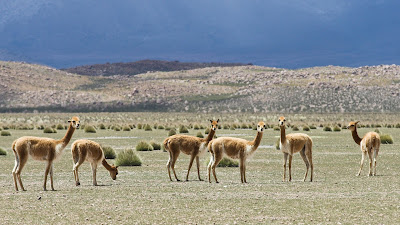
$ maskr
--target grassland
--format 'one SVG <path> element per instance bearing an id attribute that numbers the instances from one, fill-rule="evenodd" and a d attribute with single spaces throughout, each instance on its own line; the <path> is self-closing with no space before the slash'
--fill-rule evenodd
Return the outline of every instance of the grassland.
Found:
<path id="1" fill-rule="evenodd" d="M 74 183 L 70 145 L 68 145 L 61 159 L 55 163 L 55 187 L 57 191 L 42 191 L 44 163 L 29 160 L 22 173 L 22 178 L 27 192 L 14 192 L 11 171 L 14 165 L 14 157 L 10 148 L 12 141 L 21 136 L 30 135 L 55 138 L 61 138 L 66 130 L 60 130 L 54 134 L 44 134 L 42 130 L 30 130 L 10 129 L 12 136 L 0 136 L 0 147 L 7 150 L 7 156 L 0 156 L 0 203 L 3 207 L 1 223 L 42 224 L 56 223 L 67 224 L 79 223 L 102 224 L 120 223 L 157 224 L 195 224 L 272 223 L 295 224 L 303 223 L 334 224 L 393 224 L 400 223 L 400 191 L 399 187 L 400 129 L 380 127 L 380 132 L 394 136 L 394 145 L 381 145 L 376 177 L 367 177 L 368 167 L 366 163 L 361 177 L 356 177 L 361 156 L 359 147 L 354 142 L 348 129 L 337 132 L 324 132 L 320 126 L 316 130 L 306 131 L 314 140 L 313 157 L 315 169 L 315 182 L 302 182 L 305 167 L 300 155 L 294 155 L 292 183 L 282 182 L 282 153 L 274 148 L 280 132 L 270 128 L 266 130 L 260 147 L 252 159 L 248 160 L 247 173 L 248 184 L 240 184 L 239 168 L 216 168 L 220 184 L 198 181 L 195 166 L 191 169 L 190 182 L 170 182 L 167 173 L 165 165 L 168 159 L 168 154 L 162 151 L 137 152 L 144 163 L 139 167 L 121 167 L 117 180 L 113 182 L 105 169 L 101 167 L 97 173 L 98 188 L 92 186 L 90 165 L 86 162 L 81 166 L 80 173 L 81 187 L 76 187 Z M 101 122 L 107 126 L 112 124 L 155 123 L 166 126 L 190 125 L 195 123 L 208 125 L 205 118 L 211 115 L 145 113 L 141 114 L 84 114 L 80 115 L 83 124 L 96 125 Z M 140 140 L 161 142 L 167 135 L 168 131 L 155 129 L 149 131 L 135 128 L 130 131 L 118 131 L 97 129 L 97 133 L 84 133 L 83 128 L 76 131 L 71 142 L 77 139 L 86 138 L 114 148 L 118 153 L 125 149 L 135 147 Z M 300 127 L 304 124 L 335 124 L 358 118 L 372 124 L 398 123 L 398 115 L 384 114 L 347 115 L 333 114 L 324 116 L 320 115 L 288 115 L 291 124 Z M 70 116 L 63 114 L 0 114 L 0 127 L 18 123 L 22 126 L 48 125 L 61 123 Z M 263 120 L 270 124 L 277 124 L 276 115 L 254 115 L 250 114 L 230 115 L 221 114 L 221 123 L 250 123 Z M 216 136 L 234 136 L 251 140 L 255 135 L 255 131 L 250 129 L 223 130 L 219 129 Z M 182 180 L 186 173 L 189 157 L 181 153 L 176 165 L 177 174 Z M 201 159 L 201 177 L 206 180 L 206 163 L 208 156 L 207 152 Z M 359 128 L 360 136 L 375 128 Z M 196 135 L 198 130 L 189 129 L 189 135 Z M 288 133 L 294 132 L 288 129 Z"/>

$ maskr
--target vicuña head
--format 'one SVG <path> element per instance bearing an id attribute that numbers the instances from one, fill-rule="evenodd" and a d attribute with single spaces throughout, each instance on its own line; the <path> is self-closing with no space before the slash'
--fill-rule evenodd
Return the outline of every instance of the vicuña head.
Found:
<path id="1" fill-rule="evenodd" d="M 355 131 L 356 129 L 357 124 L 361 121 L 353 122 L 354 121 L 350 122 L 348 126 L 347 125 L 347 129 L 349 129 L 351 131 Z"/>
<path id="2" fill-rule="evenodd" d="M 109 171 L 110 175 L 113 180 L 116 180 L 118 173 L 118 166 L 111 165 L 111 169 Z"/>
<path id="3" fill-rule="evenodd" d="M 257 125 L 257 131 L 259 132 L 263 132 L 266 128 L 266 124 L 264 122 L 260 121 Z"/>
<path id="4" fill-rule="evenodd" d="M 217 121 L 211 120 L 210 119 L 211 125 L 211 129 L 214 131 L 216 131 L 218 127 L 218 125 L 219 119 L 215 120 Z"/>
<path id="5" fill-rule="evenodd" d="M 286 118 L 282 116 L 278 118 L 280 119 L 278 120 L 279 122 L 279 126 L 283 127 L 282 126 L 284 127 L 286 122 Z"/>
<path id="6" fill-rule="evenodd" d="M 69 120 L 68 121 L 72 127 L 75 127 L 73 128 L 78 129 L 80 126 L 80 121 L 78 117 L 73 117 Z"/>

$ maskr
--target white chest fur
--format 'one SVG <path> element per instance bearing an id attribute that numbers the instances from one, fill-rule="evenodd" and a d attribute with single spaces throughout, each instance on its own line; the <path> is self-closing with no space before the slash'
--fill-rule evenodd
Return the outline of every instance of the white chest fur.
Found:
<path id="1" fill-rule="evenodd" d="M 283 153 L 286 153 L 291 154 L 290 149 L 290 145 L 288 141 L 285 141 L 283 144 L 280 140 L 280 148 Z"/>
<path id="2" fill-rule="evenodd" d="M 199 156 L 203 155 L 206 151 L 207 147 L 207 145 L 204 141 L 203 144 L 202 142 L 199 148 L 199 155 L 198 153 Z"/>

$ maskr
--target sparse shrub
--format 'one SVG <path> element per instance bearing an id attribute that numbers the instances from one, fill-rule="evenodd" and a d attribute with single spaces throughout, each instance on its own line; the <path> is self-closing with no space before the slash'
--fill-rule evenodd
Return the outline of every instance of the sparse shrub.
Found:
<path id="1" fill-rule="evenodd" d="M 116 126 L 112 129 L 115 131 L 121 131 L 121 128 L 118 126 Z"/>
<path id="2" fill-rule="evenodd" d="M 153 129 L 157 129 L 158 125 L 159 124 L 154 124 L 153 127 Z"/>
<path id="3" fill-rule="evenodd" d="M 104 146 L 106 147 L 102 147 L 104 153 L 104 157 L 107 159 L 114 159 L 116 158 L 116 154 L 113 148 L 109 146 Z"/>
<path id="4" fill-rule="evenodd" d="M 38 125 L 36 128 L 39 130 L 43 130 L 45 127 L 42 125 Z"/>
<path id="5" fill-rule="evenodd" d="M 324 128 L 323 126 L 323 131 L 331 132 L 332 130 L 333 129 L 329 126 L 325 126 Z"/>
<path id="6" fill-rule="evenodd" d="M 152 131 L 152 129 L 150 125 L 148 124 L 146 124 L 144 128 L 145 131 Z"/>
<path id="7" fill-rule="evenodd" d="M 373 131 L 379 134 L 381 134 L 381 131 L 377 128 Z"/>
<path id="8" fill-rule="evenodd" d="M 124 126 L 123 129 L 123 131 L 131 131 L 131 128 L 128 126 Z"/>
<path id="9" fill-rule="evenodd" d="M 105 130 L 106 128 L 104 124 L 100 124 L 99 127 L 101 130 Z"/>
<path id="10" fill-rule="evenodd" d="M 64 128 L 65 127 L 61 124 L 58 124 L 56 127 L 57 130 L 63 130 Z"/>
<path id="11" fill-rule="evenodd" d="M 87 133 L 96 133 L 96 129 L 92 126 L 91 125 L 87 125 L 86 127 L 85 125 L 84 132 Z"/>
<path id="12" fill-rule="evenodd" d="M 140 141 L 136 146 L 136 150 L 139 151 L 153 151 L 153 146 L 148 143 L 144 141 Z"/>
<path id="13" fill-rule="evenodd" d="M 168 131 L 172 129 L 172 128 L 168 126 L 164 128 L 166 129 L 164 130 Z"/>
<path id="14" fill-rule="evenodd" d="M 160 125 L 159 124 L 158 129 L 165 129 L 164 126 Z"/>
<path id="15" fill-rule="evenodd" d="M 306 125 L 305 126 L 304 125 L 302 129 L 304 130 L 302 131 L 310 131 L 310 127 Z"/>
<path id="16" fill-rule="evenodd" d="M 196 135 L 196 137 L 203 138 L 204 138 L 203 134 L 199 131 Z"/>
<path id="17" fill-rule="evenodd" d="M 342 130 L 341 129 L 340 127 L 336 125 L 333 129 L 334 132 L 338 132 Z"/>
<path id="18" fill-rule="evenodd" d="M 217 167 L 238 167 L 239 165 L 240 164 L 236 161 L 229 158 L 225 158 L 225 156 L 220 162 Z"/>
<path id="19" fill-rule="evenodd" d="M 381 143 L 384 144 L 393 144 L 393 139 L 391 135 L 387 134 L 384 134 L 380 136 L 381 140 Z"/>
<path id="20" fill-rule="evenodd" d="M 156 141 L 151 141 L 150 144 L 153 148 L 153 150 L 161 150 L 161 144 L 154 142 Z"/>
<path id="21" fill-rule="evenodd" d="M 217 167 L 237 167 L 239 166 L 239 162 L 230 158 L 224 157 L 223 158 L 220 162 Z M 209 158 L 206 162 L 207 166 L 209 164 L 210 160 Z"/>
<path id="22" fill-rule="evenodd" d="M 142 163 L 140 158 L 132 149 L 128 149 L 118 154 L 118 155 L 115 162 L 116 164 L 116 166 L 141 166 Z"/>
<path id="23" fill-rule="evenodd" d="M 175 129 L 170 129 L 168 133 L 168 136 L 171 136 L 176 134 L 176 133 Z"/>
<path id="24" fill-rule="evenodd" d="M 189 133 L 188 129 L 183 125 L 182 124 L 179 128 L 179 133 Z"/>
<path id="25" fill-rule="evenodd" d="M 299 131 L 299 128 L 297 126 L 293 126 L 292 129 L 294 131 Z"/>
<path id="26" fill-rule="evenodd" d="M 223 129 L 229 129 L 231 127 L 227 124 L 224 124 L 223 127 Z"/>
<path id="27" fill-rule="evenodd" d="M 395 125 L 395 128 L 400 128 L 400 123 L 399 123 Z"/>
<path id="28" fill-rule="evenodd" d="M 86 125 L 82 125 L 77 129 L 84 129 Z M 55 124 L 54 126 L 51 127 L 54 128 L 55 128 Z"/>
<path id="29" fill-rule="evenodd" d="M 0 148 L 0 155 L 7 155 L 7 151 L 2 148 Z"/>
<path id="30" fill-rule="evenodd" d="M 241 127 L 241 129 L 248 129 L 249 127 L 248 128 L 247 124 L 242 124 Z"/>
<path id="31" fill-rule="evenodd" d="M 387 124 L 386 127 L 388 128 L 392 128 L 392 125 L 391 124 Z"/>
<path id="32" fill-rule="evenodd" d="M 205 129 L 205 126 L 201 125 L 200 124 L 200 128 L 201 130 Z"/>
<path id="33" fill-rule="evenodd" d="M 275 131 L 279 131 L 280 130 L 279 126 L 274 126 L 273 130 Z"/>
<path id="34" fill-rule="evenodd" d="M 11 129 L 7 126 L 3 126 L 3 130 L 8 130 Z"/>
<path id="35" fill-rule="evenodd" d="M 230 126 L 230 130 L 235 130 L 236 128 L 234 126 Z"/>
<path id="36" fill-rule="evenodd" d="M 209 134 L 210 130 L 210 128 L 206 128 L 205 130 L 205 134 Z"/>
<path id="37" fill-rule="evenodd" d="M 195 124 L 193 128 L 195 130 L 199 130 L 200 129 L 199 125 Z"/>
<path id="38" fill-rule="evenodd" d="M 369 128 L 372 126 L 370 124 L 365 124 L 367 125 L 364 127 Z"/>
<path id="39" fill-rule="evenodd" d="M 378 128 L 383 127 L 379 124 L 376 124 L 375 127 Z"/>
<path id="40" fill-rule="evenodd" d="M 54 129 L 50 127 L 46 127 L 45 129 L 44 127 L 43 133 L 56 133 L 54 132 L 55 130 Z"/>
<path id="41" fill-rule="evenodd" d="M 142 124 L 138 124 L 137 127 L 138 129 L 142 129 L 143 125 Z"/>
<path id="42" fill-rule="evenodd" d="M 279 137 L 275 143 L 275 148 L 278 150 L 280 150 L 280 139 Z"/>
<path id="43" fill-rule="evenodd" d="M 316 129 L 318 128 L 314 125 L 310 125 L 310 129 Z"/>
<path id="44" fill-rule="evenodd" d="M 257 126 L 255 125 L 250 126 L 252 127 L 252 130 L 257 130 Z M 267 126 L 266 125 L 266 127 L 267 127 Z"/>

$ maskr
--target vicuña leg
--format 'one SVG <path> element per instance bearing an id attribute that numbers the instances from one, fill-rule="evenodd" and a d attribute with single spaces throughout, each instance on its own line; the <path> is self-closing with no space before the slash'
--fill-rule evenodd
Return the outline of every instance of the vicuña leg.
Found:
<path id="1" fill-rule="evenodd" d="M 216 167 L 222 159 L 222 156 L 215 155 L 214 157 L 214 161 L 212 165 L 212 169 L 213 173 L 216 183 L 219 183 L 217 179 L 217 178 L 215 170 Z"/>
<path id="2" fill-rule="evenodd" d="M 95 163 L 91 163 L 91 165 L 93 176 L 93 185 L 96 186 L 97 186 L 96 174 L 97 168 L 97 164 Z"/>
<path id="3" fill-rule="evenodd" d="M 203 181 L 200 176 L 200 169 L 199 156 L 196 156 L 196 163 L 197 167 L 198 177 L 199 181 Z"/>
<path id="4" fill-rule="evenodd" d="M 208 169 L 207 167 L 208 171 L 208 180 L 210 184 L 211 182 L 211 168 L 214 161 L 214 156 L 215 155 L 211 154 L 210 161 L 208 165 Z"/>
<path id="5" fill-rule="evenodd" d="M 283 167 L 284 169 L 283 178 L 283 182 L 287 181 L 286 180 L 286 167 L 288 155 L 288 153 L 284 153 Z"/>
<path id="6" fill-rule="evenodd" d="M 52 166 L 52 162 L 50 161 L 48 161 L 46 165 L 45 174 L 43 188 L 44 191 L 47 191 L 47 186 L 46 188 L 47 184 L 47 178 L 49 174 L 51 166 Z"/>
<path id="7" fill-rule="evenodd" d="M 19 159 L 16 153 L 14 151 L 15 157 L 15 165 L 12 171 L 13 178 L 15 187 L 15 190 L 18 191 L 17 179 L 17 175 L 16 172 L 19 165 Z"/>
<path id="8" fill-rule="evenodd" d="M 53 184 L 53 169 L 54 171 L 53 163 L 50 168 L 50 176 L 51 186 L 51 190 L 54 191 L 55 190 Z"/>
<path id="9" fill-rule="evenodd" d="M 305 146 L 300 152 L 300 154 L 306 166 L 306 171 L 305 173 L 304 180 L 302 181 L 306 181 L 306 178 L 308 174 L 309 167 L 309 163 L 305 153 Z"/>
<path id="10" fill-rule="evenodd" d="M 169 176 L 171 182 L 172 180 L 170 170 L 171 165 L 171 161 L 173 157 L 172 158 L 172 154 L 173 153 L 169 152 L 169 159 L 166 165 L 168 170 L 168 174 Z"/>
<path id="11" fill-rule="evenodd" d="M 21 178 L 21 174 L 22 170 L 25 165 L 27 161 L 28 157 L 26 157 L 20 158 L 19 156 L 19 164 L 16 170 L 16 177 L 18 178 L 19 184 L 22 190 L 25 191 L 26 191 L 23 186 Z"/>
<path id="12" fill-rule="evenodd" d="M 377 159 L 376 161 L 378 154 L 378 149 L 375 149 L 374 152 L 374 171 L 373 175 L 376 176 L 376 169 Z"/>
<path id="13" fill-rule="evenodd" d="M 373 150 L 372 148 L 368 150 L 369 162 L 369 172 L 368 176 L 372 176 L 373 164 Z"/>
<path id="14" fill-rule="evenodd" d="M 76 177 L 75 182 L 76 180 L 76 186 L 79 186 L 80 184 L 78 172 L 78 170 L 81 164 L 83 164 L 84 160 L 85 162 L 85 157 L 80 157 L 82 158 L 79 158 L 77 162 L 75 164 L 73 168 L 75 177 Z"/>
<path id="15" fill-rule="evenodd" d="M 366 152 L 362 152 L 362 158 L 360 164 L 360 168 L 358 173 L 357 176 L 360 176 L 363 166 L 365 157 L 367 153 Z"/>
<path id="16" fill-rule="evenodd" d="M 188 179 L 190 170 L 192 166 L 194 160 L 196 156 L 194 155 L 196 154 L 192 154 L 191 156 L 189 165 L 186 178 L 186 181 L 190 180 Z"/>
<path id="17" fill-rule="evenodd" d="M 291 173 L 292 160 L 293 156 L 291 155 L 289 155 L 289 181 L 291 181 L 292 180 Z"/>
<path id="18" fill-rule="evenodd" d="M 171 155 L 173 156 L 172 158 L 171 167 L 174 174 L 176 180 L 179 181 L 180 181 L 177 177 L 174 166 L 175 166 L 176 161 L 180 153 L 180 151 L 177 152 Z"/>

